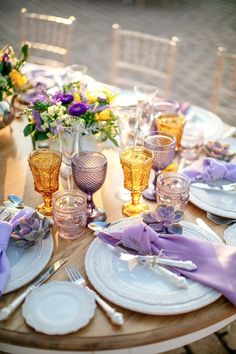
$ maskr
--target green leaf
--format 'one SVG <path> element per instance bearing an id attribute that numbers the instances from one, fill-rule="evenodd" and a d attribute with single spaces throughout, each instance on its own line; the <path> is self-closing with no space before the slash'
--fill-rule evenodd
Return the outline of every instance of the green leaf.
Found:
<path id="1" fill-rule="evenodd" d="M 46 140 L 48 139 L 47 134 L 47 132 L 42 132 L 36 131 L 35 136 L 35 140 L 41 140 L 39 141 Z"/>
<path id="2" fill-rule="evenodd" d="M 26 61 L 28 59 L 29 53 L 29 48 L 28 44 L 24 44 L 21 49 L 21 53 L 22 51 L 24 61 Z"/>
<path id="3" fill-rule="evenodd" d="M 29 125 L 26 125 L 23 131 L 25 137 L 26 136 L 31 135 L 35 129 L 35 126 L 31 124 L 27 124 Z"/>

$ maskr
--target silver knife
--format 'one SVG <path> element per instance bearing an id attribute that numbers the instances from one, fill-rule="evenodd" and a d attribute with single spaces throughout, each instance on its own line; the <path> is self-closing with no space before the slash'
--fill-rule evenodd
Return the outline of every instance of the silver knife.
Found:
<path id="1" fill-rule="evenodd" d="M 35 289 L 41 285 L 52 275 L 67 261 L 67 257 L 59 260 L 54 263 L 45 271 L 37 277 L 35 281 L 22 293 L 17 297 L 8 305 L 0 310 L 0 321 L 3 321 L 7 319 L 16 309 L 23 301 L 26 297 L 29 294 Z"/>
<path id="2" fill-rule="evenodd" d="M 227 192 L 236 193 L 236 183 L 226 184 L 221 186 L 213 185 L 208 185 L 207 183 L 197 182 L 193 182 L 192 185 L 194 187 L 202 189 L 216 191 L 220 191 Z"/>

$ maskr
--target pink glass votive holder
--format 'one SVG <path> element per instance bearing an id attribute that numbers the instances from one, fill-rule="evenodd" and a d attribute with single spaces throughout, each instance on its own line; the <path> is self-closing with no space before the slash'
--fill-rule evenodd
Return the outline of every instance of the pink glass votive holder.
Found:
<path id="1" fill-rule="evenodd" d="M 78 190 L 65 190 L 63 191 L 58 191 L 53 194 L 52 202 L 53 206 L 53 218 L 56 226 L 58 230 L 59 237 L 69 240 L 73 240 L 78 238 L 83 235 L 86 227 L 87 217 L 86 218 L 87 207 L 86 196 Z"/>
<path id="2" fill-rule="evenodd" d="M 156 189 L 157 193 L 157 201 L 158 205 L 160 204 L 164 204 L 173 206 L 176 210 L 180 210 L 184 212 L 185 209 L 189 200 L 190 181 L 188 177 L 181 174 L 175 173 L 163 173 L 157 177 L 157 185 Z"/>

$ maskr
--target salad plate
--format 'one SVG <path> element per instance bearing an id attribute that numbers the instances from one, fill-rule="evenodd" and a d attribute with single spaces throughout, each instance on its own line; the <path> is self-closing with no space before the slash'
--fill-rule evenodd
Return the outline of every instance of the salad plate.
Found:
<path id="1" fill-rule="evenodd" d="M 198 309 L 212 303 L 220 297 L 220 293 L 197 282 L 187 279 L 188 288 L 178 288 L 167 280 L 163 275 L 152 272 L 148 267 L 138 264 L 135 268 L 131 269 L 128 262 L 121 260 L 110 246 L 103 242 L 99 239 L 95 239 L 91 244 L 86 254 L 85 263 L 86 272 L 90 281 L 100 294 L 117 305 L 137 312 L 156 315 L 170 315 L 184 313 Z M 212 242 L 221 242 L 213 238 L 211 234 L 203 230 L 196 225 L 188 222 L 182 222 L 184 234 L 190 237 L 203 239 Z M 113 230 L 120 230 L 126 227 L 131 223 L 135 222 L 135 218 L 131 220 L 124 219 L 123 221 L 112 226 Z"/>
<path id="2" fill-rule="evenodd" d="M 94 296 L 84 288 L 73 283 L 62 281 L 56 281 L 40 286 L 27 297 L 22 309 L 22 313 L 28 325 L 32 327 L 39 332 L 51 335 L 61 335 L 74 332 L 87 325 L 94 315 L 96 307 Z"/>

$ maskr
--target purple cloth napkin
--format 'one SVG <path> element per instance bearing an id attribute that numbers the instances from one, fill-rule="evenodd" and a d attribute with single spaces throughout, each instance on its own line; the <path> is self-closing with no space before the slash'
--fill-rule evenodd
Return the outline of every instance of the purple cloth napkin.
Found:
<path id="1" fill-rule="evenodd" d="M 21 210 L 13 217 L 9 223 L 4 221 L 0 221 L 0 296 L 2 295 L 5 288 L 7 284 L 7 282 L 10 276 L 10 266 L 9 261 L 6 254 L 6 250 L 8 246 L 10 236 L 13 230 L 23 218 L 29 218 L 35 210 L 30 208 L 26 208 Z"/>
<path id="2" fill-rule="evenodd" d="M 212 158 L 206 158 L 202 161 L 202 165 L 197 169 L 189 168 L 184 169 L 181 173 L 189 177 L 191 182 L 200 181 L 209 182 L 221 179 L 225 179 L 234 182 L 236 182 L 236 164 L 235 164 L 228 162 L 220 161 L 216 159 Z"/>
<path id="3" fill-rule="evenodd" d="M 236 306 L 236 279 L 235 275 L 236 261 L 236 248 L 220 244 L 214 244 L 208 241 L 197 239 L 192 239 L 185 236 L 173 235 L 161 235 L 152 230 L 149 226 L 142 222 L 139 222 L 121 231 L 105 231 L 95 233 L 101 240 L 114 246 L 121 244 L 128 248 L 133 249 L 135 253 L 141 254 L 158 255 L 160 254 L 165 257 L 182 260 L 191 260 L 197 265 L 198 269 L 193 271 L 188 271 L 175 268 L 176 271 L 190 279 L 197 281 L 218 291 L 221 293 Z"/>

